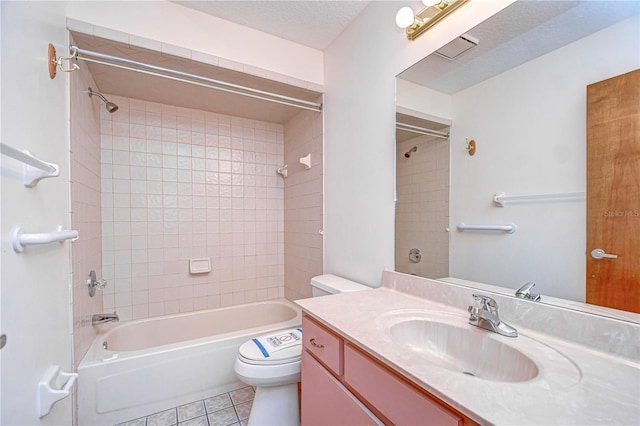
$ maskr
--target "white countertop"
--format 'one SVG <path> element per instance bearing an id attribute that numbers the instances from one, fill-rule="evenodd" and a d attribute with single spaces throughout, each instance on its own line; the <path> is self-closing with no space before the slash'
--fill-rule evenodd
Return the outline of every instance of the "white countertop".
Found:
<path id="1" fill-rule="evenodd" d="M 383 287 L 382 288 L 295 301 L 305 311 L 418 385 L 469 417 L 483 424 L 510 425 L 620 425 L 640 425 L 640 363 L 635 360 L 600 351 L 518 325 L 519 345 L 536 363 L 541 373 L 534 379 L 523 382 L 503 382 L 491 381 L 465 375 L 427 363 L 420 354 L 397 344 L 385 329 L 385 317 L 392 311 L 413 310 L 449 313 L 460 317 L 461 325 L 465 326 L 468 315 L 464 306 L 453 307 L 424 298 Z M 534 345 L 539 345 L 535 353 L 528 353 Z M 513 339 L 495 334 L 496 338 Z M 508 318 L 503 318 L 507 323 L 511 323 Z"/>

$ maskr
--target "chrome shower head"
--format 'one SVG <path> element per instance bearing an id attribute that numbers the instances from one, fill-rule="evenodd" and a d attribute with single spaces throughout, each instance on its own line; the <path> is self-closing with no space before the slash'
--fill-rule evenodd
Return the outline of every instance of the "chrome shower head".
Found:
<path id="1" fill-rule="evenodd" d="M 412 152 L 417 152 L 417 146 L 414 146 L 408 151 L 403 155 L 407 158 L 410 158 Z"/>
<path id="2" fill-rule="evenodd" d="M 88 91 L 83 92 L 89 94 L 89 97 L 92 97 L 94 95 L 98 97 L 105 103 L 105 107 L 109 113 L 113 113 L 117 111 L 119 107 L 114 103 L 110 101 L 107 100 L 103 95 L 98 92 L 94 91 L 89 86 Z"/>

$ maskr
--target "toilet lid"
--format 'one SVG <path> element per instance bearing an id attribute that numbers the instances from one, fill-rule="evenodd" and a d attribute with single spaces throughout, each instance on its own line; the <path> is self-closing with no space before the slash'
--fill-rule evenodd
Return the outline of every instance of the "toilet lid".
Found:
<path id="1" fill-rule="evenodd" d="M 239 349 L 239 356 L 245 362 L 251 364 L 280 364 L 298 361 L 301 358 L 302 328 L 295 328 L 276 332 L 260 336 L 250 340 L 241 345 Z"/>

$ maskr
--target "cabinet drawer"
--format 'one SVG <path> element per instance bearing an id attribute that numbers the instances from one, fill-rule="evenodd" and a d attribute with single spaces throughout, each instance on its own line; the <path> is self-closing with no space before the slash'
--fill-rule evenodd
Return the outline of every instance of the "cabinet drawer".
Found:
<path id="1" fill-rule="evenodd" d="M 421 392 L 369 357 L 347 344 L 344 349 L 344 381 L 394 424 L 401 425 L 418 425 L 460 426 L 464 423 L 462 417 Z"/>
<path id="2" fill-rule="evenodd" d="M 384 424 L 378 419 L 339 382 L 306 351 L 302 351 L 302 379 L 301 402 L 301 424 L 307 426 L 346 425 L 364 426 L 369 425 L 383 426 Z"/>
<path id="3" fill-rule="evenodd" d="M 305 349 L 311 353 L 328 368 L 338 375 L 343 375 L 342 361 L 343 343 L 341 339 L 329 331 L 323 326 L 307 316 L 303 316 L 302 324 L 303 330 L 303 345 Z"/>

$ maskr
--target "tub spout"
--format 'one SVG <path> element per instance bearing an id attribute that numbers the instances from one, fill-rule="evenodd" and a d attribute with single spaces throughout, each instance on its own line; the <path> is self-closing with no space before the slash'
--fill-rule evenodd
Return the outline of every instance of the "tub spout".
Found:
<path id="1" fill-rule="evenodd" d="M 99 325 L 108 322 L 115 322 L 119 321 L 119 318 L 115 311 L 114 313 L 110 313 L 96 314 L 92 315 L 92 325 Z"/>

